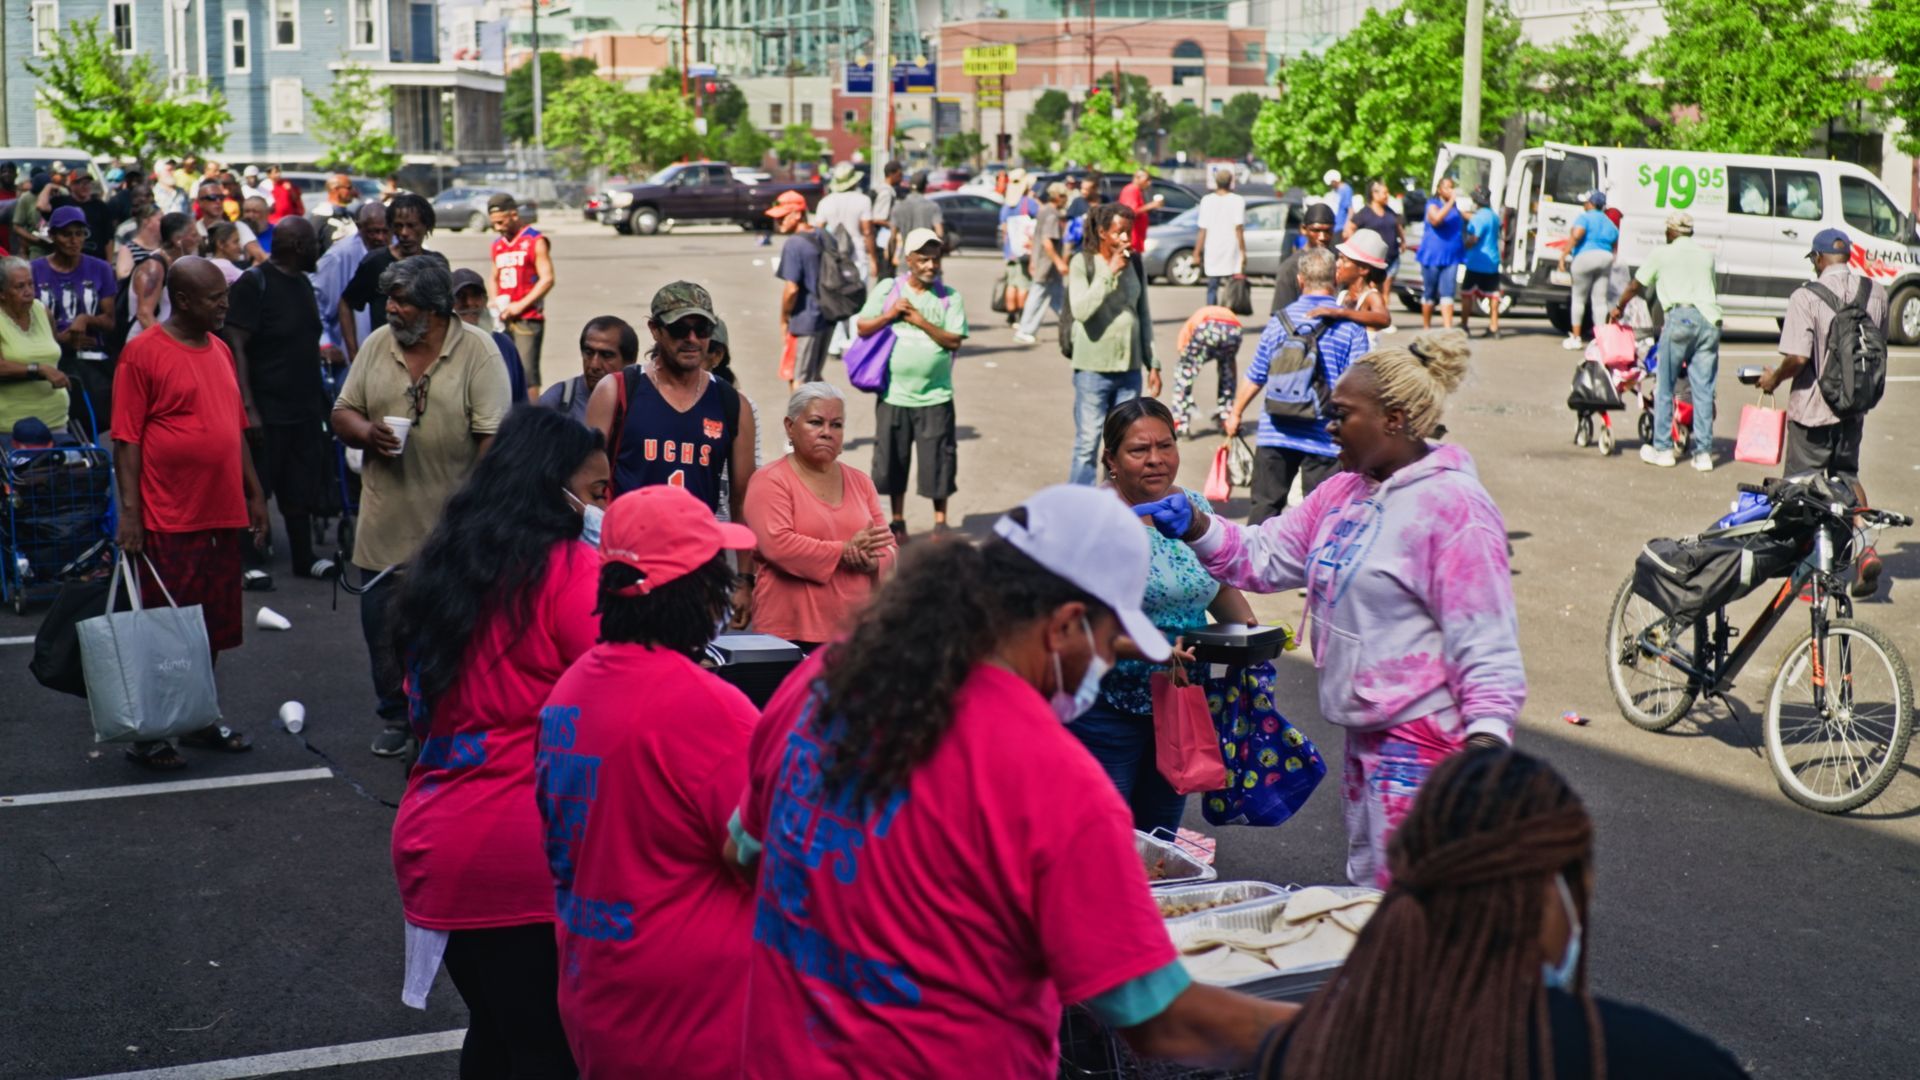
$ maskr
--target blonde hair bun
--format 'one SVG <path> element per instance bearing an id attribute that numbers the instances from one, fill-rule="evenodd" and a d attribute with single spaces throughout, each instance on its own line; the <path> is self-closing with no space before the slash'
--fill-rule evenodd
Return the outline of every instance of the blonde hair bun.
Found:
<path id="1" fill-rule="evenodd" d="M 1412 338 L 1409 351 L 1413 353 L 1444 394 L 1452 394 L 1464 381 L 1472 352 L 1465 332 L 1455 329 L 1424 332 Z"/>

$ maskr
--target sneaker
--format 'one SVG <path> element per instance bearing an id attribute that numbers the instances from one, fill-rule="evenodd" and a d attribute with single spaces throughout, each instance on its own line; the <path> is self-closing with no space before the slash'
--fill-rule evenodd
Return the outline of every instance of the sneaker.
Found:
<path id="1" fill-rule="evenodd" d="M 1692 468 L 1699 472 L 1711 472 L 1715 466 L 1711 452 L 1700 452 L 1694 454 L 1691 459 Z"/>
<path id="2" fill-rule="evenodd" d="M 1384 334 L 1394 334 L 1398 332 L 1398 327 L 1391 323 L 1380 329 L 1377 333 Z"/>
<path id="3" fill-rule="evenodd" d="M 1569 351 L 1578 351 L 1584 349 L 1585 343 L 1577 336 L 1572 336 L 1562 340 L 1562 349 Z"/>
<path id="4" fill-rule="evenodd" d="M 1866 599 L 1875 595 L 1883 568 L 1882 560 L 1875 549 L 1868 547 L 1857 564 L 1855 581 L 1850 588 L 1850 595 L 1856 599 Z"/>
<path id="5" fill-rule="evenodd" d="M 1657 449 L 1651 445 L 1642 445 L 1639 452 L 1641 460 L 1645 463 L 1661 467 L 1674 467 L 1678 463 L 1674 452 L 1671 448 L 1665 449 Z"/>
<path id="6" fill-rule="evenodd" d="M 1037 338 L 1033 335 L 1017 332 L 1013 336 L 1013 340 L 1017 343 L 1024 345 L 1032 345 L 1037 344 Z"/>
<path id="7" fill-rule="evenodd" d="M 904 546 L 908 541 L 908 530 L 905 522 L 898 520 L 889 521 L 889 528 L 897 546 Z"/>
<path id="8" fill-rule="evenodd" d="M 410 732 L 404 727 L 387 726 L 383 728 L 373 741 L 370 748 L 374 755 L 384 757 L 399 757 L 406 753 L 412 740 Z"/>
<path id="9" fill-rule="evenodd" d="M 328 580 L 340 575 L 340 567 L 334 560 L 326 558 L 319 558 L 303 571 L 299 568 L 295 567 L 295 576 L 310 579 Z"/>

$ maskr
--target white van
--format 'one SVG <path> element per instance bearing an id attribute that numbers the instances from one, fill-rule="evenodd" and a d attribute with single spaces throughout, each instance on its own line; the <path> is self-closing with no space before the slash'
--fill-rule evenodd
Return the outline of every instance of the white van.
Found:
<path id="1" fill-rule="evenodd" d="M 1556 329 L 1566 333 L 1570 316 L 1569 290 L 1549 281 L 1586 192 L 1598 188 L 1622 213 L 1620 259 L 1634 269 L 1665 240 L 1664 221 L 1670 212 L 1684 209 L 1694 216 L 1696 240 L 1716 254 L 1721 304 L 1729 315 L 1781 317 L 1793 289 L 1812 277 L 1806 255 L 1815 234 L 1828 227 L 1844 229 L 1854 239 L 1853 265 L 1882 282 L 1890 294 L 1890 339 L 1899 344 L 1920 344 L 1920 254 L 1911 217 L 1902 214 L 1876 177 L 1855 164 L 1830 160 L 1547 144 L 1520 152 L 1510 164 L 1500 152 L 1448 143 L 1440 149 L 1433 180 L 1452 175 L 1463 195 L 1482 183 L 1496 196 L 1502 218 L 1503 276 L 1519 302 L 1543 304 Z"/>

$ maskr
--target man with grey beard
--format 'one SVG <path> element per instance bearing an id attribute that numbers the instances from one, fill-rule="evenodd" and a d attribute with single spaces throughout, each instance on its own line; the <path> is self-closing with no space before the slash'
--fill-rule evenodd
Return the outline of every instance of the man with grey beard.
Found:
<path id="1" fill-rule="evenodd" d="M 346 445 L 365 451 L 360 510 L 352 559 L 362 583 L 361 622 L 371 657 L 377 712 L 384 724 L 371 746 L 374 754 L 392 757 L 404 755 L 410 742 L 400 664 L 390 637 L 388 605 L 397 592 L 395 571 L 412 558 L 440 518 L 443 507 L 487 447 L 512 403 L 508 375 L 490 335 L 455 318 L 453 281 L 442 259 L 429 254 L 395 261 L 381 273 L 378 284 L 387 324 L 373 331 L 356 354 L 332 413 L 332 430 Z"/>

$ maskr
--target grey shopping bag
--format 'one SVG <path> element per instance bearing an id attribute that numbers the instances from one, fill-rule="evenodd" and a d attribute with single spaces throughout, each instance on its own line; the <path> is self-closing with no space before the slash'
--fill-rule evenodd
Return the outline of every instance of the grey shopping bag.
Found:
<path id="1" fill-rule="evenodd" d="M 130 558 L 122 552 L 117 561 L 114 579 L 109 591 L 106 614 L 81 621 L 77 626 L 96 742 L 121 742 L 155 740 L 191 733 L 221 720 L 208 640 L 201 606 L 178 607 L 161 582 L 168 606 L 142 609 L 138 580 Z M 127 582 L 133 610 L 113 610 L 121 581 Z M 148 560 L 155 582 L 161 580 Z"/>

